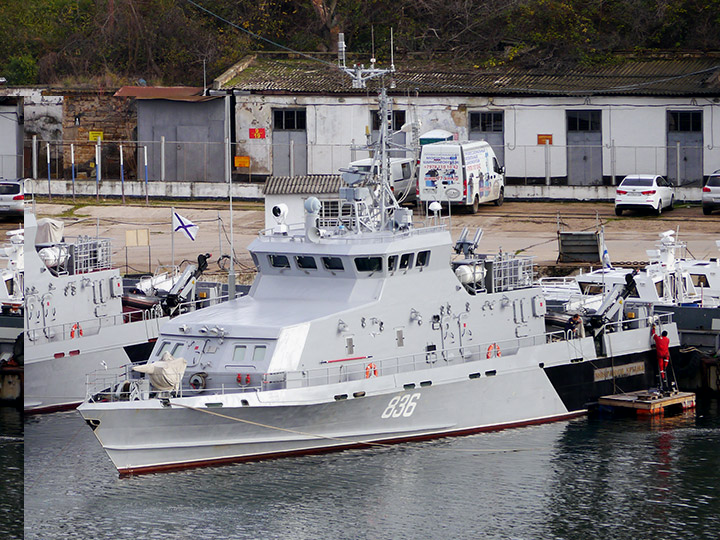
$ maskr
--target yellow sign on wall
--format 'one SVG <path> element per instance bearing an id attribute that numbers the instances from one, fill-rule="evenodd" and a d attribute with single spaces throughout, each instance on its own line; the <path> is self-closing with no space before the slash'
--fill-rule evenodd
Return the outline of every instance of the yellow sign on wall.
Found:
<path id="1" fill-rule="evenodd" d="M 92 141 L 104 140 L 103 135 L 103 131 L 89 131 L 89 140 Z"/>
<path id="2" fill-rule="evenodd" d="M 236 168 L 249 168 L 250 166 L 250 156 L 234 156 L 234 164 Z"/>

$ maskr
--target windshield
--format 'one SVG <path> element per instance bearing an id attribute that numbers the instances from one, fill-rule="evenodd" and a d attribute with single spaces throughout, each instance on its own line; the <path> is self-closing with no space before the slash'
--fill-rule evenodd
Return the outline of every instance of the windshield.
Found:
<path id="1" fill-rule="evenodd" d="M 710 176 L 708 180 L 706 185 L 708 186 L 715 187 L 720 187 L 720 175 L 716 176 Z"/>
<path id="2" fill-rule="evenodd" d="M 4 184 L 0 184 L 0 195 L 12 195 L 20 193 L 20 185 L 18 184 L 2 183 Z"/>
<path id="3" fill-rule="evenodd" d="M 643 187 L 648 187 L 653 185 L 653 179 L 649 178 L 625 178 L 621 185 L 625 187 L 630 187 L 634 186 Z"/>

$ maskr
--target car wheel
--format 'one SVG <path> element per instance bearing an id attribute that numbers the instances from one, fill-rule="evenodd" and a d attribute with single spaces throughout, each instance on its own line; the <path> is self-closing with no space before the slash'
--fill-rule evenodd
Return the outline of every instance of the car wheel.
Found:
<path id="1" fill-rule="evenodd" d="M 616 206 L 615 211 L 616 216 L 621 216 L 623 212 L 623 210 L 621 208 L 617 207 Z"/>
<path id="2" fill-rule="evenodd" d="M 668 208 L 668 210 L 674 210 L 674 194 L 671 198 L 670 204 Z"/>
<path id="3" fill-rule="evenodd" d="M 479 197 L 476 195 L 473 201 L 473 203 L 471 207 L 471 213 L 476 215 L 479 209 Z"/>
<path id="4" fill-rule="evenodd" d="M 706 215 L 710 215 L 712 212 L 712 208 L 710 207 L 703 207 L 703 214 Z"/>
<path id="5" fill-rule="evenodd" d="M 662 200 L 659 200 L 657 209 L 656 210 L 656 215 L 660 216 L 662 213 L 663 207 Z"/>
<path id="6" fill-rule="evenodd" d="M 494 203 L 496 206 L 500 206 L 503 204 L 504 200 L 504 189 L 505 188 L 501 187 L 498 199 L 495 200 Z"/>

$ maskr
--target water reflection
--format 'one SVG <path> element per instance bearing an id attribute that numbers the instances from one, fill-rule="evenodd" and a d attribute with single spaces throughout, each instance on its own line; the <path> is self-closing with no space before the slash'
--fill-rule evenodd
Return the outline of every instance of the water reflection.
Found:
<path id="1" fill-rule="evenodd" d="M 720 504 L 717 487 L 720 476 L 720 431 L 716 401 L 698 412 L 690 411 L 676 417 L 648 419 L 590 419 L 583 425 L 570 425 L 559 442 L 558 452 L 552 460 L 554 472 L 551 486 L 547 493 L 551 535 L 562 538 L 717 538 Z"/>
<path id="2" fill-rule="evenodd" d="M 120 479 L 90 432 L 74 412 L 26 420 L 26 538 L 213 539 L 462 538 L 505 539 L 558 538 L 565 539 L 716 538 L 720 523 L 718 509 L 720 419 L 716 402 L 711 410 L 658 421 L 587 419 L 415 444 Z"/>
<path id="3" fill-rule="evenodd" d="M 0 536 L 4 539 L 23 539 L 23 435 L 21 414 L 18 410 L 8 407 L 0 407 Z"/>

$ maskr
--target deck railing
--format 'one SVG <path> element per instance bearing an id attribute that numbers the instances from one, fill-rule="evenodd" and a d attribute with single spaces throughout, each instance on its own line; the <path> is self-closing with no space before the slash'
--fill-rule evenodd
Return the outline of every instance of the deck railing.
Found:
<path id="1" fill-rule="evenodd" d="M 363 361 L 345 364 L 329 360 L 321 367 L 313 369 L 264 374 L 262 381 L 258 384 L 230 388 L 225 386 L 202 389 L 202 395 L 231 394 L 309 387 L 363 380 L 371 377 L 396 375 L 434 369 L 447 366 L 478 362 L 478 368 L 477 377 L 495 376 L 497 368 L 501 368 L 506 360 L 515 356 L 521 348 L 555 342 L 567 342 L 569 359 L 582 357 L 580 339 L 568 339 L 564 331 L 560 330 L 525 337 L 443 349 L 381 359 L 367 357 Z M 132 372 L 132 365 L 127 365 L 114 371 L 105 370 L 89 373 L 87 381 L 87 398 L 109 401 L 121 399 L 126 400 L 131 396 L 137 399 L 148 399 L 153 396 L 171 396 L 166 393 L 151 391 L 147 380 Z M 672 313 L 664 314 L 605 324 L 603 330 L 606 334 L 630 329 L 645 328 L 658 321 L 667 324 L 672 322 Z M 181 388 L 177 396 L 198 395 L 199 391 Z M 411 383 L 421 387 L 432 383 L 430 378 Z M 497 360 L 482 367 L 479 362 L 491 358 Z M 337 399 L 344 399 L 342 394 Z"/>

